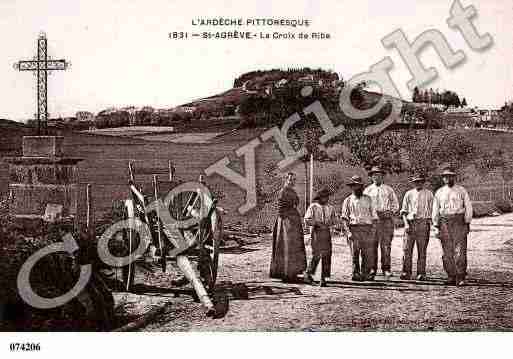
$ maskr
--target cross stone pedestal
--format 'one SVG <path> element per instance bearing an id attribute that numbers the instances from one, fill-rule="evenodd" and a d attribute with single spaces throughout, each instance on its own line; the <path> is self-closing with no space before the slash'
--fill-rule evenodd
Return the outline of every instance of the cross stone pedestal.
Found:
<path id="1" fill-rule="evenodd" d="M 55 136 L 24 136 L 23 141 L 23 156 L 8 158 L 10 183 L 9 188 L 11 196 L 10 207 L 10 213 L 18 223 L 30 224 L 29 222 L 36 223 L 66 221 L 75 222 L 77 213 L 78 199 L 78 164 L 82 159 L 65 157 L 62 150 L 63 137 Z"/>

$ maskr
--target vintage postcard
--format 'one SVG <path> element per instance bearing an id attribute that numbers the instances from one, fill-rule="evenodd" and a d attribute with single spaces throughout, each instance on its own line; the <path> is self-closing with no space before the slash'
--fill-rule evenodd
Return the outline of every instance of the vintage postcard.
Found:
<path id="1" fill-rule="evenodd" d="M 0 67 L 2 103 L 0 107 L 0 331 L 7 332 L 315 332 L 428 332 L 511 331 L 513 327 L 513 53 L 511 24 L 513 8 L 508 0 L 263 1 L 141 1 L 25 1 L 3 0 L 0 4 Z M 7 352 L 41 351 L 45 341 L 8 340 Z"/>

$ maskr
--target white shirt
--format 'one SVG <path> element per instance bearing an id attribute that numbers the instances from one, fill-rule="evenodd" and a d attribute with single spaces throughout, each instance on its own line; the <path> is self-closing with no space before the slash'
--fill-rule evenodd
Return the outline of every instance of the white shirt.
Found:
<path id="1" fill-rule="evenodd" d="M 347 221 L 352 225 L 359 224 L 372 224 L 373 220 L 377 220 L 378 218 L 377 214 L 373 205 L 372 199 L 368 195 L 363 195 L 359 198 L 352 194 L 343 201 L 341 214 L 341 218 Z"/>
<path id="2" fill-rule="evenodd" d="M 314 201 L 308 208 L 305 214 L 304 218 L 307 225 L 312 226 L 315 222 L 324 224 L 328 226 L 332 226 L 336 224 L 336 215 L 334 207 L 330 205 L 322 205 Z"/>
<path id="3" fill-rule="evenodd" d="M 389 211 L 395 213 L 399 211 L 399 202 L 393 188 L 385 184 L 381 184 L 380 186 L 373 184 L 364 189 L 364 194 L 365 194 L 371 197 L 376 212 L 384 212 Z"/>
<path id="4" fill-rule="evenodd" d="M 421 219 L 431 219 L 432 214 L 433 194 L 430 190 L 426 189 L 421 189 L 420 191 L 415 188 L 406 192 L 403 198 L 402 206 L 401 210 L 401 214 L 406 216 L 408 220 Z"/>
<path id="5" fill-rule="evenodd" d="M 437 191 L 434 197 L 432 213 L 433 224 L 438 225 L 440 217 L 458 214 L 464 214 L 465 220 L 466 223 L 470 223 L 472 219 L 473 213 L 471 200 L 466 190 L 462 186 L 456 185 L 452 187 L 445 185 Z"/>

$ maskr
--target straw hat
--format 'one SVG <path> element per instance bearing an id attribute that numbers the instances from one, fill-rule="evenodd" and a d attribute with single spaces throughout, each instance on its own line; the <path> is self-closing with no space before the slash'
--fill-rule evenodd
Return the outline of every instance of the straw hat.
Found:
<path id="1" fill-rule="evenodd" d="M 361 177 L 357 175 L 355 175 L 350 178 L 349 182 L 345 183 L 349 186 L 356 185 L 364 185 L 363 181 Z"/>
<path id="2" fill-rule="evenodd" d="M 422 174 L 418 173 L 416 174 L 411 178 L 410 182 L 425 182 L 426 179 Z"/>

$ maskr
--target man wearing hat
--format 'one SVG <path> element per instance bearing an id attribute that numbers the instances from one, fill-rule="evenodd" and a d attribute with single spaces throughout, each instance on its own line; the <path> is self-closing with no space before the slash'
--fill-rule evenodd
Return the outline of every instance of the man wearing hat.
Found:
<path id="1" fill-rule="evenodd" d="M 364 194 L 368 195 L 372 199 L 373 205 L 379 218 L 376 227 L 376 239 L 373 269 L 374 275 L 377 271 L 378 245 L 380 249 L 381 263 L 381 269 L 386 280 L 391 277 L 391 245 L 394 233 L 394 228 L 393 217 L 399 210 L 399 203 L 394 190 L 383 182 L 385 173 L 379 166 L 373 166 L 369 173 L 373 183 L 365 189 Z"/>
<path id="2" fill-rule="evenodd" d="M 410 181 L 414 186 L 414 188 L 406 192 L 403 199 L 401 213 L 404 224 L 404 228 L 405 234 L 403 244 L 403 264 L 402 273 L 400 278 L 407 280 L 411 279 L 412 269 L 412 255 L 414 244 L 417 248 L 417 280 L 426 280 L 426 253 L 429 240 L 430 229 L 433 199 L 433 193 L 424 187 L 425 179 L 423 175 L 417 174 Z"/>
<path id="3" fill-rule="evenodd" d="M 373 266 L 375 259 L 375 244 L 376 238 L 374 234 L 375 228 L 375 224 L 378 218 L 371 198 L 363 193 L 364 184 L 360 176 L 353 176 L 347 184 L 352 189 L 352 194 L 345 199 L 342 206 L 341 216 L 343 223 L 343 228 L 348 240 L 352 257 L 352 281 L 374 280 Z"/>
<path id="4" fill-rule="evenodd" d="M 432 216 L 433 224 L 438 233 L 442 247 L 443 253 L 442 259 L 444 268 L 448 275 L 447 284 L 455 285 L 464 285 L 467 272 L 467 239 L 473 214 L 472 205 L 468 192 L 462 186 L 455 184 L 456 174 L 448 168 L 441 173 L 444 186 L 438 189 L 434 197 L 432 212 Z"/>
<path id="5" fill-rule="evenodd" d="M 304 281 L 311 284 L 313 281 L 312 275 L 315 274 L 319 262 L 321 262 L 321 278 L 319 284 L 322 287 L 326 286 L 326 278 L 331 277 L 331 259 L 332 253 L 331 226 L 335 225 L 337 220 L 334 207 L 328 204 L 328 200 L 331 193 L 326 187 L 317 192 L 311 204 L 307 210 L 304 218 L 306 224 L 312 227 L 311 234 L 312 258 L 304 275 Z"/>

